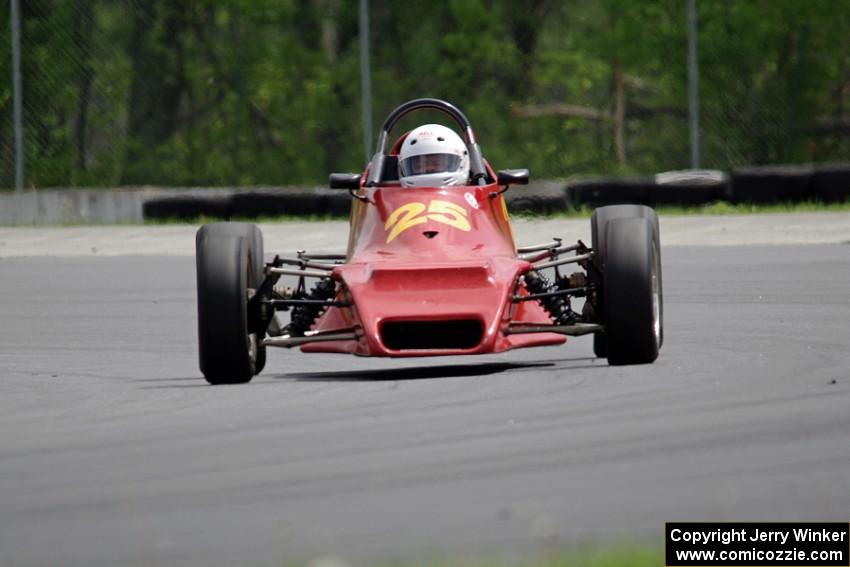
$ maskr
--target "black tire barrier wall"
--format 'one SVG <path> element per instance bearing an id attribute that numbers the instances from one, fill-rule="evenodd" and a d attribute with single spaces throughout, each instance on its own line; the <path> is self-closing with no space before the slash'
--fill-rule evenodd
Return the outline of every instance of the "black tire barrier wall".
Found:
<path id="1" fill-rule="evenodd" d="M 813 171 L 811 167 L 801 166 L 761 166 L 737 168 L 732 173 L 732 202 L 737 203 L 757 203 L 761 204 L 777 202 L 794 202 L 810 200 L 812 196 L 810 189 Z"/>
<path id="2" fill-rule="evenodd" d="M 349 218 L 352 204 L 352 198 L 347 192 L 337 191 L 320 194 L 320 198 L 318 204 L 319 208 L 327 215 L 333 217 L 342 217 Z"/>
<path id="3" fill-rule="evenodd" d="M 272 190 L 234 192 L 228 195 L 205 195 L 201 192 L 197 193 L 152 198 L 143 203 L 143 218 L 154 220 L 166 220 L 170 219 L 191 220 L 202 216 L 221 219 L 240 218 L 253 218 L 284 215 L 291 216 L 326 216 L 345 217 L 349 215 L 351 204 L 351 196 L 344 192 Z"/>
<path id="4" fill-rule="evenodd" d="M 596 207 L 614 204 L 642 204 L 654 207 L 661 205 L 697 206 L 719 201 L 762 204 L 787 202 L 819 201 L 829 203 L 850 201 L 850 164 L 826 164 L 812 167 L 803 165 L 743 167 L 734 170 L 729 178 L 691 182 L 658 183 L 649 178 L 598 178 L 570 182 L 565 189 L 568 201 L 573 208 Z"/>
<path id="5" fill-rule="evenodd" d="M 649 204 L 651 188 L 655 186 L 654 178 L 645 177 L 631 178 L 623 178 L 612 177 L 581 180 L 570 183 L 565 189 L 568 200 L 574 209 L 585 207 L 597 207 L 616 204 Z"/>
<path id="6" fill-rule="evenodd" d="M 719 201 L 746 203 L 798 202 L 802 201 L 843 202 L 850 200 L 850 164 L 826 164 L 818 166 L 766 166 L 738 168 L 729 176 L 722 175 L 711 178 L 689 178 L 686 171 L 680 180 L 675 177 L 660 182 L 654 177 L 603 177 L 562 182 L 540 182 L 524 187 L 511 187 L 505 195 L 510 213 L 549 214 L 616 204 L 640 204 L 654 207 L 666 205 L 683 206 L 697 206 Z M 203 216 L 213 218 L 253 218 L 271 216 L 330 216 L 344 218 L 350 214 L 351 196 L 345 191 L 324 189 L 308 190 L 282 189 L 236 190 L 224 195 L 219 191 L 197 191 L 148 199 L 143 205 L 144 219 L 193 219 Z"/>
<path id="7" fill-rule="evenodd" d="M 730 198 L 730 186 L 727 178 L 712 180 L 684 180 L 667 183 L 658 183 L 655 178 L 643 177 L 634 178 L 602 178 L 574 181 L 565 188 L 568 200 L 574 209 L 585 207 L 593 208 L 618 204 L 635 204 L 651 206 L 670 205 L 689 206 L 705 204 Z"/>
<path id="8" fill-rule="evenodd" d="M 352 197 L 345 191 L 318 190 L 314 191 L 263 190 L 238 192 L 226 196 L 205 196 L 201 194 L 180 195 L 154 198 L 143 204 L 143 214 L 145 219 L 165 220 L 169 219 L 192 220 L 201 216 L 224 219 L 237 218 L 253 218 L 275 216 L 327 216 L 344 218 L 350 215 Z M 506 195 L 511 213 L 528 214 L 550 214 L 568 210 L 568 203 L 562 190 L 540 192 L 528 191 L 526 187 L 513 187 Z"/>
<path id="9" fill-rule="evenodd" d="M 506 194 L 506 202 L 509 212 L 513 214 L 552 214 L 569 210 L 569 205 L 565 194 L 547 195 L 523 194 L 524 187 L 516 187 L 516 193 L 512 194 L 510 189 Z"/>
<path id="10" fill-rule="evenodd" d="M 850 201 L 850 164 L 837 164 L 829 165 L 817 166 L 812 173 L 810 194 L 814 200 L 830 203 Z"/>
<path id="11" fill-rule="evenodd" d="M 280 216 L 284 215 L 305 216 L 319 215 L 323 214 L 320 204 L 320 196 L 311 192 L 248 191 L 234 193 L 231 199 L 230 213 L 233 218 L 254 218 L 266 216 Z"/>
<path id="12" fill-rule="evenodd" d="M 649 190 L 650 197 L 648 205 L 653 206 L 663 205 L 684 206 L 698 206 L 720 201 L 727 201 L 731 199 L 732 187 L 728 176 L 724 176 L 722 179 L 693 182 L 686 181 L 666 183 L 658 183 Z"/>
<path id="13" fill-rule="evenodd" d="M 143 219 L 166 220 L 170 219 L 181 220 L 191 220 L 202 216 L 213 218 L 230 219 L 230 195 L 208 195 L 190 194 L 152 198 L 142 204 Z"/>

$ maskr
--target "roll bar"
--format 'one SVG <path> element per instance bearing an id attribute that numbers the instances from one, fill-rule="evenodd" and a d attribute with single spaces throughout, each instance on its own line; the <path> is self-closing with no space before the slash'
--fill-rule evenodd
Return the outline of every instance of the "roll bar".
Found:
<path id="1" fill-rule="evenodd" d="M 483 179 L 486 183 L 487 172 L 481 151 L 476 141 L 474 133 L 468 119 L 457 107 L 443 100 L 432 98 L 421 98 L 406 102 L 399 106 L 388 115 L 383 124 L 378 139 L 375 152 L 372 158 L 368 177 L 365 186 L 376 186 L 381 180 L 383 173 L 387 142 L 389 134 L 398 122 L 406 115 L 416 110 L 425 109 L 438 110 L 448 115 L 453 119 L 464 134 L 469 154 L 471 175 L 473 180 L 481 184 Z"/>

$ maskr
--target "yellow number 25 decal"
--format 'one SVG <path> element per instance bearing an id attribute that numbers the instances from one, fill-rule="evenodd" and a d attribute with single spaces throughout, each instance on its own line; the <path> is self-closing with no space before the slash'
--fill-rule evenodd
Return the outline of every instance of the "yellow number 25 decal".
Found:
<path id="1" fill-rule="evenodd" d="M 385 243 L 389 243 L 399 234 L 412 227 L 431 220 L 445 224 L 464 231 L 469 231 L 471 227 L 467 219 L 467 211 L 461 206 L 451 202 L 439 200 L 432 200 L 427 207 L 427 214 L 423 214 L 426 210 L 425 204 L 417 202 L 408 203 L 398 208 L 390 214 L 385 224 L 385 230 L 392 228 Z"/>

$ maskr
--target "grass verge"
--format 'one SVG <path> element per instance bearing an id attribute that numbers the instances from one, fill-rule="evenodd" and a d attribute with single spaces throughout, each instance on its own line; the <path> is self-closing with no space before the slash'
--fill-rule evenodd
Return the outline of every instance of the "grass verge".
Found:
<path id="1" fill-rule="evenodd" d="M 622 544 L 604 547 L 592 545 L 582 546 L 567 550 L 536 554 L 522 559 L 489 558 L 482 556 L 467 556 L 452 558 L 426 558 L 375 563 L 375 567 L 657 567 L 664 564 L 662 549 L 657 546 L 634 544 Z M 347 567 L 351 565 L 344 558 L 332 557 L 322 557 L 304 564 L 309 567 L 318 566 Z"/>
<path id="2" fill-rule="evenodd" d="M 845 212 L 850 211 L 850 201 L 839 203 L 825 203 L 814 201 L 791 202 L 768 204 L 740 203 L 735 204 L 724 201 L 719 201 L 703 205 L 693 206 L 660 206 L 656 208 L 657 213 L 662 216 L 704 215 L 708 216 L 717 215 L 740 215 L 763 214 L 799 213 L 826 212 Z M 578 210 L 561 212 L 549 216 L 551 218 L 589 218 L 593 209 L 589 207 L 584 207 Z M 537 217 L 538 215 L 520 215 L 515 216 L 530 217 Z"/>

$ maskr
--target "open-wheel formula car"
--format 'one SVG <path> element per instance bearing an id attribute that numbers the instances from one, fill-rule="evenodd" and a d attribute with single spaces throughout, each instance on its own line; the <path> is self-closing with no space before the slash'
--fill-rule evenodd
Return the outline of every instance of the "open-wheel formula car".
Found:
<path id="1" fill-rule="evenodd" d="M 594 335 L 594 353 L 615 365 L 650 363 L 656 359 L 663 339 L 661 268 L 658 219 L 654 211 L 645 206 L 619 205 L 597 208 L 591 216 L 591 246 L 581 241 L 569 244 L 560 239 L 517 249 L 503 195 L 509 186 L 528 184 L 529 172 L 523 169 L 493 171 L 483 158 L 469 121 L 457 107 L 437 99 L 417 99 L 399 106 L 385 119 L 375 153 L 363 174 L 331 174 L 331 188 L 348 190 L 353 197 L 347 251 L 339 254 L 311 254 L 301 250 L 294 259 L 277 256 L 265 264 L 263 236 L 254 224 L 225 222 L 202 225 L 196 236 L 197 289 L 200 369 L 210 384 L 245 383 L 264 368 L 267 347 L 300 347 L 304 353 L 340 353 L 378 357 L 415 357 L 496 353 L 517 348 L 563 344 L 568 336 Z M 468 160 L 468 175 L 461 184 L 449 186 L 401 186 L 398 153 L 408 133 L 387 149 L 389 134 L 401 118 L 418 109 L 438 110 L 449 116 L 463 134 L 463 157 Z M 279 285 L 281 276 L 298 278 L 292 287 Z M 289 324 L 281 324 L 277 312 L 290 311 Z M 585 299 L 580 311 L 573 310 L 574 298 Z"/>

